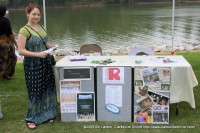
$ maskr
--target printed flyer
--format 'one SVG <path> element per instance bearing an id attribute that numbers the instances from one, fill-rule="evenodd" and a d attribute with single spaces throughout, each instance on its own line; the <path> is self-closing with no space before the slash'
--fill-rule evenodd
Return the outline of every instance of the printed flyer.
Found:
<path id="1" fill-rule="evenodd" d="M 95 100 L 94 96 L 95 96 L 93 92 L 84 92 L 80 93 L 77 93 L 77 98 L 76 102 L 77 100 L 76 106 L 77 104 L 77 116 L 76 114 L 77 118 L 77 121 L 95 121 Z"/>
<path id="2" fill-rule="evenodd" d="M 81 81 L 79 80 L 61 80 L 60 83 L 60 103 L 61 113 L 75 113 L 76 111 L 76 93 L 79 92 L 80 92 L 81 85 Z"/>

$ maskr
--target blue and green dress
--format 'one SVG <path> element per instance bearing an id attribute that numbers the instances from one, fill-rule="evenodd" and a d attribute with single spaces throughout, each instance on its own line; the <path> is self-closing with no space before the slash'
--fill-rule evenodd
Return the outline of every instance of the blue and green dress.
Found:
<path id="1" fill-rule="evenodd" d="M 28 122 L 32 122 L 36 124 L 41 124 L 53 119 L 56 117 L 56 107 L 57 103 L 56 92 L 55 81 L 53 72 L 53 68 L 51 62 L 50 56 L 45 57 L 47 58 L 31 57 L 24 57 L 24 62 L 23 60 L 25 75 L 26 85 L 28 93 L 28 112 L 26 117 L 26 121 Z M 34 30 L 27 26 L 25 26 L 20 29 L 19 33 L 24 35 L 27 39 L 25 49 L 29 51 L 36 52 L 40 52 L 46 50 L 46 46 L 45 46 L 44 42 L 47 42 L 48 39 L 46 31 L 40 26 L 39 30 L 37 33 Z"/>

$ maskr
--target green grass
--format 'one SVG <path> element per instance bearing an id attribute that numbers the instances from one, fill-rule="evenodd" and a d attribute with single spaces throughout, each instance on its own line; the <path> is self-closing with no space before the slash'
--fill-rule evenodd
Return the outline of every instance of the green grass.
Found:
<path id="1" fill-rule="evenodd" d="M 194 88 L 194 92 L 196 104 L 196 108 L 194 109 L 186 102 L 179 102 L 179 117 L 175 113 L 175 105 L 173 104 L 170 105 L 170 125 L 164 125 L 162 126 L 193 126 L 196 128 L 169 128 L 165 129 L 157 128 L 155 127 L 161 127 L 162 125 L 144 124 L 136 124 L 132 122 L 98 122 L 100 121 L 92 122 L 61 122 L 60 114 L 59 109 L 60 107 L 58 106 L 57 116 L 56 120 L 54 124 L 43 124 L 38 126 L 37 130 L 30 131 L 25 124 L 25 118 L 27 111 L 27 101 L 28 103 L 27 93 L 25 83 L 23 65 L 22 63 L 17 63 L 15 77 L 11 80 L 6 80 L 0 79 L 0 97 L 2 110 L 4 117 L 0 121 L 0 133 L 24 133 L 28 132 L 47 133 L 77 133 L 81 132 L 88 133 L 109 133 L 107 132 L 123 133 L 134 132 L 138 133 L 142 132 L 149 133 L 158 133 L 162 132 L 175 133 L 178 131 L 182 133 L 188 133 L 186 132 L 196 133 L 200 132 L 200 126 L 199 128 L 200 120 L 200 99 L 199 95 L 200 91 L 200 84 Z M 192 66 L 198 81 L 200 81 L 200 53 L 196 52 L 187 52 L 183 53 L 177 53 L 183 55 L 186 59 Z M 128 129 L 124 128 L 116 128 L 116 126 L 130 126 L 132 127 Z M 95 126 L 101 128 L 84 128 L 84 126 Z M 143 126 L 143 128 L 134 128 L 133 126 Z M 110 126 L 113 128 L 106 129 L 102 127 Z M 149 125 L 150 129 L 147 129 Z"/>

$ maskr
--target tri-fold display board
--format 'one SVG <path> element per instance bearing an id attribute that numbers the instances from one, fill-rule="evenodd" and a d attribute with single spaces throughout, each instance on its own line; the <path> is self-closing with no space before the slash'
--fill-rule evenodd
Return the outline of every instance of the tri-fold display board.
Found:
<path id="1" fill-rule="evenodd" d="M 169 124 L 170 91 L 171 75 L 171 71 L 170 67 L 150 67 L 138 66 L 133 68 L 128 66 L 97 66 L 96 68 L 92 67 L 68 67 L 59 69 L 60 79 L 60 99 L 61 121 L 65 122 L 74 121 L 105 121 L 128 122 L 143 123 L 164 124 Z"/>

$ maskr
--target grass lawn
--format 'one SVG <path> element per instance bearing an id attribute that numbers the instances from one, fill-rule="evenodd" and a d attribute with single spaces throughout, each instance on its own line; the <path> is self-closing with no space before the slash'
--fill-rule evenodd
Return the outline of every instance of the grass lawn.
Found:
<path id="1" fill-rule="evenodd" d="M 28 132 L 47 133 L 77 133 L 81 132 L 88 133 L 100 133 L 98 132 L 106 133 L 110 132 L 119 133 L 123 133 L 134 132 L 138 133 L 142 132 L 149 133 L 158 133 L 163 132 L 174 133 L 178 132 L 185 133 L 191 132 L 192 133 L 199 133 L 200 131 L 200 98 L 199 94 L 200 92 L 200 84 L 194 88 L 194 93 L 196 104 L 196 108 L 194 109 L 186 102 L 179 102 L 179 117 L 175 113 L 175 104 L 170 105 L 170 125 L 140 124 L 136 124 L 132 122 L 97 122 L 99 121 L 93 122 L 61 122 L 60 113 L 60 107 L 58 106 L 57 116 L 56 120 L 54 124 L 45 124 L 39 125 L 36 130 L 31 131 L 26 127 L 25 122 L 25 118 L 27 111 L 27 105 L 28 99 L 25 84 L 23 65 L 22 63 L 17 63 L 14 79 L 10 80 L 6 80 L 0 79 L 0 98 L 2 110 L 4 117 L 0 121 L 0 133 L 24 133 Z M 183 52 L 177 54 L 183 55 L 186 59 L 192 66 L 198 81 L 200 81 L 200 53 L 196 52 Z M 164 129 L 158 128 L 162 126 L 167 126 L 172 127 Z M 96 126 L 96 128 L 84 128 L 88 126 Z M 125 126 L 127 127 L 130 126 L 130 128 L 118 128 L 116 127 Z M 111 126 L 111 128 L 106 129 L 106 126 Z M 178 126 L 180 127 L 175 128 L 171 128 L 174 126 Z M 151 127 L 148 130 L 148 126 Z M 138 127 L 142 126 L 142 128 Z M 182 128 L 179 126 L 183 126 Z"/>

